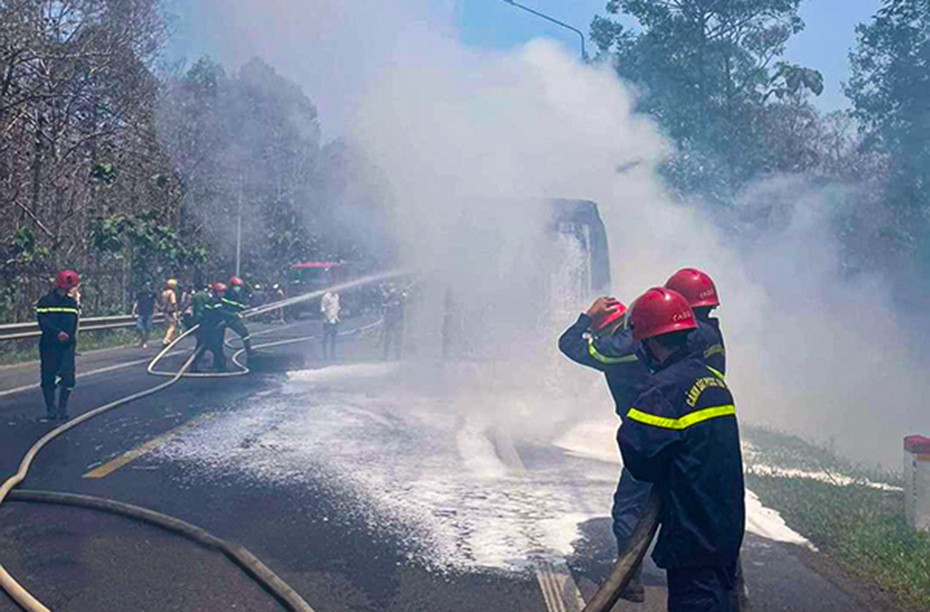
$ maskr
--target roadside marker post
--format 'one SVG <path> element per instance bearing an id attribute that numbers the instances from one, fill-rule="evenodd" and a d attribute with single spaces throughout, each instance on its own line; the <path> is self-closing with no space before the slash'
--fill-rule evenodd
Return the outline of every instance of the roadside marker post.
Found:
<path id="1" fill-rule="evenodd" d="M 930 438 L 919 435 L 912 435 L 904 438 L 905 511 L 909 526 L 919 531 L 930 531 Z"/>

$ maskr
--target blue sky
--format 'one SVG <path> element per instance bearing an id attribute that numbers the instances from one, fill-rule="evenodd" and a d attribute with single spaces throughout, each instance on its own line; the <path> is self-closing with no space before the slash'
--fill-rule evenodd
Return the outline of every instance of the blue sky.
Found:
<path id="1" fill-rule="evenodd" d="M 819 69 L 824 73 L 826 89 L 818 103 L 824 109 L 831 110 L 848 106 L 842 91 L 842 82 L 848 78 L 848 52 L 855 45 L 855 25 L 869 20 L 881 4 L 880 0 L 805 0 L 802 5 L 801 14 L 808 27 L 790 42 L 786 57 L 791 61 Z M 506 4 L 501 0 L 459 0 L 458 18 L 464 41 L 470 45 L 501 48 L 519 44 L 541 35 L 558 39 L 575 48 L 579 45 L 577 36 Z M 586 33 L 595 14 L 603 14 L 608 0 L 517 0 L 527 5 L 572 24 Z"/>
<path id="2" fill-rule="evenodd" d="M 842 92 L 842 82 L 849 78 L 848 53 L 855 43 L 855 26 L 868 21 L 881 4 L 881 0 L 803 0 L 801 14 L 808 27 L 790 41 L 787 53 L 788 60 L 821 70 L 825 78 L 825 92 L 816 102 L 822 109 L 831 110 L 847 107 L 847 101 Z M 519 45 L 541 36 L 558 39 L 575 52 L 578 48 L 577 36 L 507 4 L 502 0 L 429 0 L 440 6 L 456 5 L 456 17 L 463 42 L 475 47 L 505 48 Z M 208 16 L 200 13 L 197 0 L 165 0 L 168 10 L 178 16 L 179 22 L 171 56 L 192 58 L 205 53 L 222 57 L 222 36 Z M 518 0 L 527 5 L 572 24 L 587 34 L 594 15 L 603 13 L 608 0 Z"/>

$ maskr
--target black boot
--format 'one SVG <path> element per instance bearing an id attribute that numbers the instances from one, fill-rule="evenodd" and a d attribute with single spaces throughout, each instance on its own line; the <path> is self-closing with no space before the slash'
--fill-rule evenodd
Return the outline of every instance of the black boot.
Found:
<path id="1" fill-rule="evenodd" d="M 56 416 L 55 393 L 55 388 L 42 388 L 42 392 L 45 404 L 46 412 L 45 416 L 38 419 L 41 422 L 50 422 L 55 420 Z"/>
<path id="2" fill-rule="evenodd" d="M 71 392 L 70 389 L 62 387 L 59 396 L 57 419 L 62 422 L 69 420 L 67 407 Z"/>

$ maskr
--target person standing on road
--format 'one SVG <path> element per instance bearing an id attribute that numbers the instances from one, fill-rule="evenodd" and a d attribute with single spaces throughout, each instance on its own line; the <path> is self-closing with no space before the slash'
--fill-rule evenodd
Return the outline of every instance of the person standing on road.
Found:
<path id="1" fill-rule="evenodd" d="M 39 347 L 40 355 L 41 387 L 45 404 L 46 412 L 43 422 L 58 420 L 62 422 L 68 419 L 67 407 L 71 392 L 75 385 L 76 367 L 75 361 L 76 337 L 79 319 L 79 305 L 68 293 L 80 285 L 79 275 L 70 269 L 59 273 L 55 282 L 55 288 L 48 294 L 39 300 L 36 306 L 37 321 L 41 331 Z M 60 388 L 56 405 L 56 387 Z"/>
<path id="2" fill-rule="evenodd" d="M 323 319 L 322 351 L 324 360 L 334 360 L 340 319 L 339 315 L 341 310 L 339 293 L 331 291 L 327 291 L 323 296 L 321 300 L 321 311 Z"/>
<path id="3" fill-rule="evenodd" d="M 640 343 L 636 354 L 652 372 L 619 430 L 619 442 L 624 465 L 636 479 L 652 483 L 661 499 L 660 530 L 652 557 L 668 574 L 668 610 L 672 612 L 729 612 L 736 609 L 737 565 L 745 526 L 744 485 L 739 433 L 734 401 L 725 381 L 704 362 L 703 353 L 692 352 L 689 337 L 698 326 L 694 313 L 683 295 L 664 287 L 647 290 L 635 303 L 630 317 L 634 340 Z"/>
<path id="4" fill-rule="evenodd" d="M 272 301 L 276 302 L 280 302 L 286 299 L 286 294 L 283 288 L 279 283 L 272 286 L 273 296 Z M 281 307 L 282 308 L 275 309 L 272 316 L 272 319 L 282 324 L 286 323 L 285 308 Z"/>
<path id="5" fill-rule="evenodd" d="M 132 314 L 137 317 L 136 328 L 139 335 L 139 346 L 146 349 L 153 326 L 154 311 L 157 297 L 151 286 L 147 281 L 137 293 L 132 309 Z"/>
<path id="6" fill-rule="evenodd" d="M 165 320 L 167 327 L 165 336 L 163 340 L 164 345 L 170 344 L 176 337 L 179 318 L 179 301 L 177 293 L 178 280 L 171 278 L 166 281 L 166 285 L 161 294 L 161 300 L 160 304 Z"/>
<path id="7" fill-rule="evenodd" d="M 250 299 L 243 280 L 235 275 L 229 278 L 228 288 L 222 302 L 227 314 L 227 326 L 239 336 L 249 358 L 254 354 L 250 338 L 250 334 L 243 320 L 242 313 L 249 308 Z"/>
<path id="8" fill-rule="evenodd" d="M 559 339 L 559 349 L 566 357 L 579 364 L 603 373 L 614 401 L 616 413 L 622 422 L 644 386 L 650 372 L 636 356 L 632 330 L 625 326 L 626 306 L 614 298 L 602 297 L 597 299 Z M 613 531 L 618 545 L 618 557 L 629 551 L 631 537 L 642 515 L 651 487 L 649 483 L 636 480 L 627 469 L 622 468 L 614 496 L 612 509 Z M 645 601 L 645 590 L 641 581 L 641 568 L 638 568 L 626 589 L 620 594 L 621 598 L 638 603 Z"/>
<path id="9" fill-rule="evenodd" d="M 213 369 L 219 371 L 227 371 L 227 367 L 224 349 L 225 333 L 229 323 L 233 319 L 224 303 L 224 299 L 227 292 L 227 285 L 217 282 L 212 285 L 212 295 L 203 305 L 203 312 L 198 323 L 200 326 L 196 334 L 197 338 L 196 356 L 192 368 L 192 372 L 200 372 L 200 363 L 205 353 L 209 351 L 213 356 Z"/>
<path id="10" fill-rule="evenodd" d="M 402 355 L 404 328 L 404 305 L 405 295 L 391 283 L 387 288 L 385 293 L 383 311 L 382 352 L 384 360 L 388 360 L 393 348 L 394 359 L 400 360 Z"/>

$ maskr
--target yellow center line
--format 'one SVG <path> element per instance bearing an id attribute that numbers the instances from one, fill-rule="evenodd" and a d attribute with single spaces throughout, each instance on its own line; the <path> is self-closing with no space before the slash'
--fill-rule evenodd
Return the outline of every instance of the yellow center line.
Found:
<path id="1" fill-rule="evenodd" d="M 215 413 L 205 413 L 161 435 L 156 437 L 129 451 L 103 464 L 84 474 L 82 478 L 93 479 L 100 479 L 109 475 L 140 457 L 157 449 L 173 438 L 204 423 L 215 416 Z"/>

